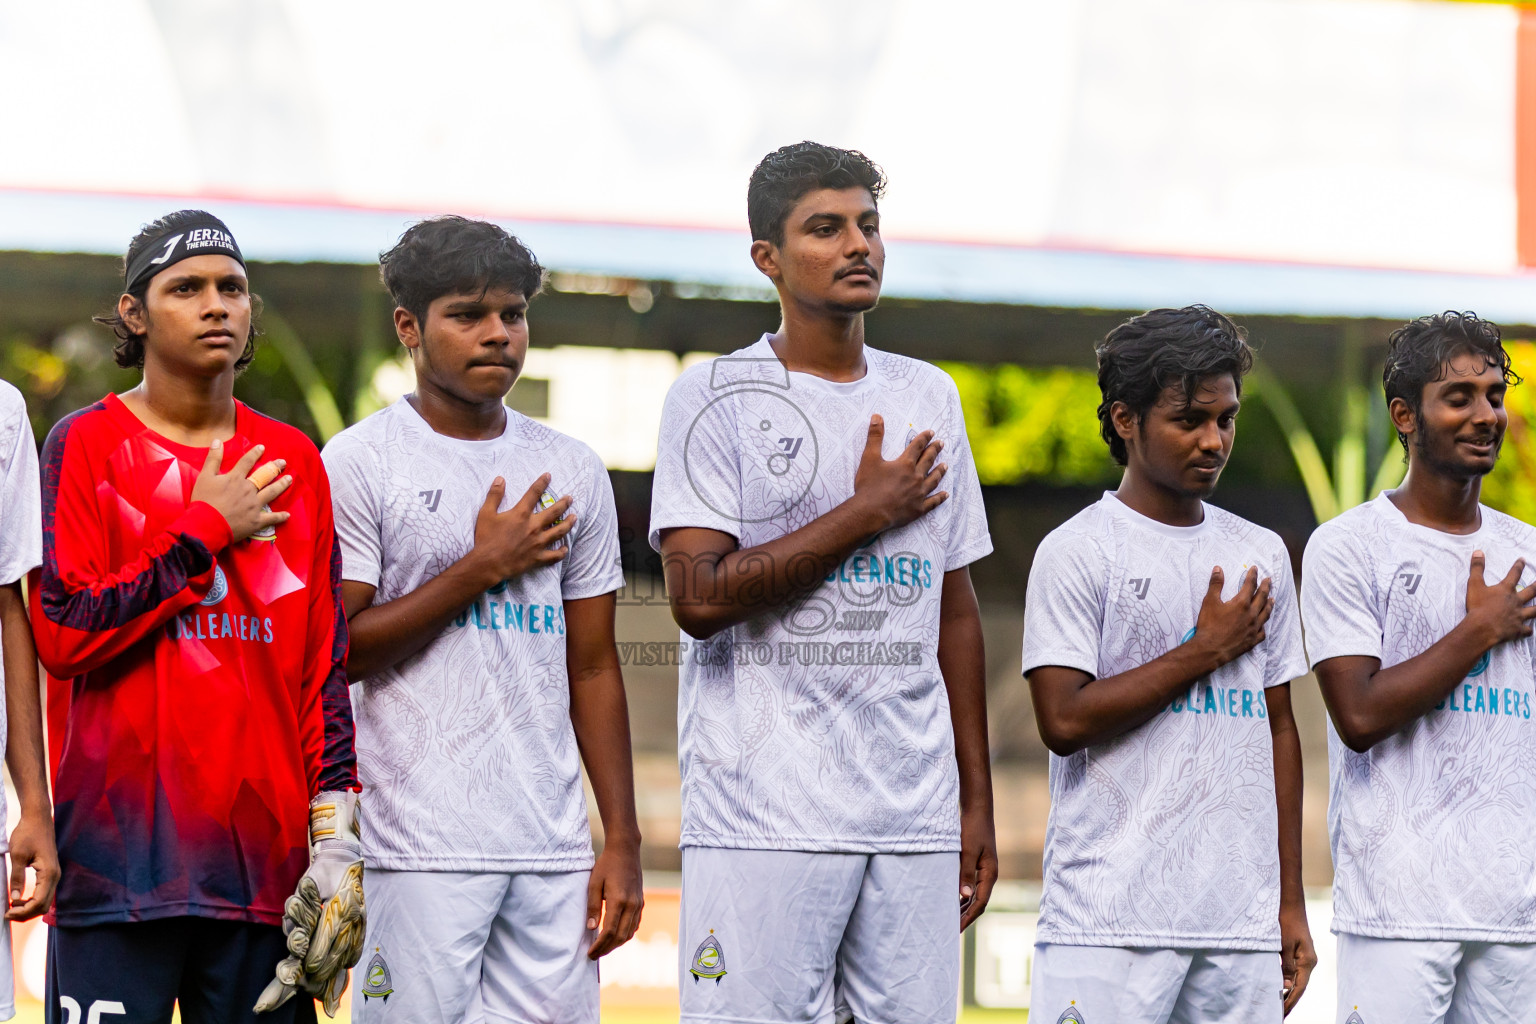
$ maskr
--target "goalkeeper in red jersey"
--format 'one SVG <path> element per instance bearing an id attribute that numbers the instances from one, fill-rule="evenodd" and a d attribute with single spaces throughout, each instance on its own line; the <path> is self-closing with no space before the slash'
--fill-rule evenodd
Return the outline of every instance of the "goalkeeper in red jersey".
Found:
<path id="1" fill-rule="evenodd" d="M 257 413 L 233 397 L 234 378 L 253 356 L 252 301 L 242 255 L 225 225 L 211 214 L 184 209 L 149 224 L 131 241 L 125 261 L 125 290 L 109 323 L 119 338 L 117 362 L 144 371 L 140 385 L 65 417 L 48 436 L 42 457 L 43 560 L 31 576 L 31 617 L 39 655 L 49 674 L 48 718 L 61 868 L 48 956 L 49 1022 L 167 1023 L 177 1002 L 183 1022 L 314 1021 L 314 993 L 333 1011 L 363 937 L 353 731 L 345 668 L 347 637 L 328 481 L 316 448 L 300 431 Z"/>

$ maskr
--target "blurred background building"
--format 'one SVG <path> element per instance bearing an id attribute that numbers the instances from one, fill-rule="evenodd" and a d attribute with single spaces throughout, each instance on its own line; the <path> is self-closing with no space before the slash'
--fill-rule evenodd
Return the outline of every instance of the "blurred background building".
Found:
<path id="1" fill-rule="evenodd" d="M 771 291 L 749 262 L 744 200 L 748 172 L 766 151 L 803 138 L 862 149 L 887 169 L 885 301 L 867 320 L 871 344 L 940 363 L 959 383 L 997 551 L 973 569 L 985 616 L 1002 869 L 1014 881 L 1038 880 L 1046 811 L 1045 756 L 1017 668 L 1025 581 L 1036 541 L 1118 478 L 1097 433 L 1091 347 L 1118 320 L 1150 307 L 1205 302 L 1243 321 L 1261 354 L 1218 502 L 1283 534 L 1296 560 L 1313 525 L 1395 483 L 1403 466 L 1381 402 L 1378 367 L 1387 332 L 1404 319 L 1453 307 L 1504 323 L 1519 368 L 1536 377 L 1536 146 L 1536 11 L 1505 4 L 1364 0 L 1030 0 L 834 5 L 811 0 L 574 0 L 565 4 L 448 0 L 427 4 L 350 0 L 0 0 L 0 284 L 0 374 L 24 390 L 39 440 L 61 415 L 135 380 L 110 362 L 110 337 L 89 321 L 116 301 L 122 249 L 141 223 L 185 205 L 223 216 L 249 257 L 265 337 L 238 394 L 323 440 L 412 388 L 374 262 L 412 220 L 441 211 L 491 217 L 521 236 L 553 272 L 530 317 L 533 350 L 510 404 L 594 445 L 611 469 L 624 532 L 627 585 L 620 606 L 648 868 L 660 880 L 677 866 L 676 667 L 648 664 L 645 644 L 676 639 L 646 535 L 651 470 L 665 389 L 689 362 L 744 346 L 779 323 Z M 1310 679 L 1295 688 L 1307 760 L 1307 883 L 1327 885 L 1325 712 Z M 1485 491 L 1490 502 L 1529 520 L 1536 516 L 1536 401 L 1515 390 L 1504 460 Z"/>

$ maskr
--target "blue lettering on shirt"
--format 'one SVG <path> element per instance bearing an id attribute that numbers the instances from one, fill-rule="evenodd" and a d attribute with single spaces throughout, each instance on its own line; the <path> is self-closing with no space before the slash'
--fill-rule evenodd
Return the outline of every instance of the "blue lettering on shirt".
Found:
<path id="1" fill-rule="evenodd" d="M 494 595 L 505 592 L 506 588 L 502 586 L 487 592 L 484 603 L 478 601 L 456 617 L 449 628 L 464 628 L 472 622 L 476 629 L 482 630 L 563 636 L 565 629 L 563 605 L 536 603 L 516 603 L 494 599 Z"/>

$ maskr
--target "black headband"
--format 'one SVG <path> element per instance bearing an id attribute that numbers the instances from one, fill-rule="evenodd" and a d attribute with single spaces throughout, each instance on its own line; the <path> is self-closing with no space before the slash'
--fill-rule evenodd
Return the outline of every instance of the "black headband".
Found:
<path id="1" fill-rule="evenodd" d="M 229 256 L 244 265 L 244 261 L 238 246 L 224 223 L 210 214 L 203 214 L 197 218 L 164 233 L 147 245 L 126 268 L 124 291 L 131 293 L 147 284 L 152 277 L 178 262 L 196 256 L 221 254 Z"/>

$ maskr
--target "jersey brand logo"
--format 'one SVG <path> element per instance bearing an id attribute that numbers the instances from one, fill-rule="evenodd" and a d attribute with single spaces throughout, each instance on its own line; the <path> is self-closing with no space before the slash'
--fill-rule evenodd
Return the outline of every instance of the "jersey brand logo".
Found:
<path id="1" fill-rule="evenodd" d="M 804 437 L 780 437 L 777 442 L 783 450 L 786 457 L 791 460 L 795 458 L 801 449 Z"/>
<path id="2" fill-rule="evenodd" d="M 149 261 L 151 265 L 157 265 L 166 262 L 170 257 L 177 244 L 181 241 L 183 234 L 177 234 L 170 239 L 167 243 L 164 252 L 159 256 Z"/>
<path id="3" fill-rule="evenodd" d="M 419 497 L 421 497 L 429 512 L 435 513 L 439 505 L 442 493 L 441 489 L 435 490 L 424 490 L 419 492 Z"/>
<path id="4" fill-rule="evenodd" d="M 1129 585 L 1139 600 L 1144 600 L 1150 588 L 1151 578 L 1135 578 L 1129 580 Z"/>
<path id="5" fill-rule="evenodd" d="M 717 985 L 726 973 L 725 958 L 722 947 L 711 929 L 709 935 L 697 948 L 690 967 L 690 973 L 694 975 L 696 983 L 700 978 L 713 978 Z"/>
<path id="6" fill-rule="evenodd" d="M 1409 595 L 1415 594 L 1422 579 L 1422 574 L 1406 573 L 1399 573 L 1398 578 L 1404 582 L 1404 588 Z"/>

